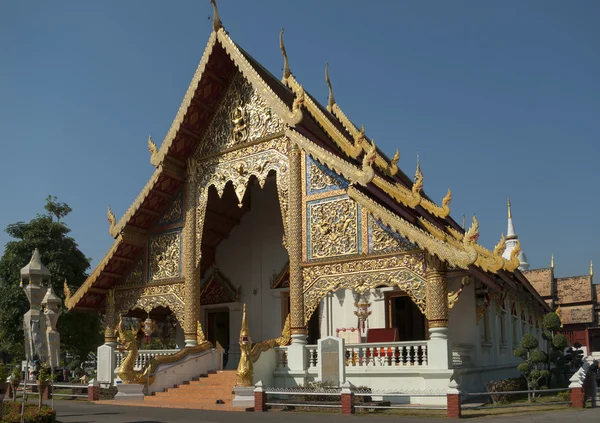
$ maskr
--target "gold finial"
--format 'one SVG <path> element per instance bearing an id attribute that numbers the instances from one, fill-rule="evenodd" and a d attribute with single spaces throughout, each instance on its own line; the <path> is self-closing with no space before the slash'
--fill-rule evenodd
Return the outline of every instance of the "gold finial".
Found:
<path id="1" fill-rule="evenodd" d="M 550 266 L 553 270 L 554 268 L 554 256 L 552 253 Z"/>
<path id="2" fill-rule="evenodd" d="M 511 205 L 510 198 L 509 196 L 508 199 L 507 203 L 508 211 L 508 218 L 511 219 L 512 219 Z"/>
<path id="3" fill-rule="evenodd" d="M 242 323 L 240 333 L 240 342 L 247 342 L 247 343 L 251 342 L 250 338 L 250 334 L 247 323 L 246 304 L 243 305 Z"/>
<path id="4" fill-rule="evenodd" d="M 213 18 L 213 29 L 216 33 L 220 28 L 224 28 L 223 27 L 222 23 L 219 17 L 217 6 L 215 0 L 210 0 L 211 3 L 213 7 L 213 13 L 214 11 Z"/>
<path id="5" fill-rule="evenodd" d="M 590 260 L 590 268 L 589 272 L 590 276 L 593 276 L 593 262 L 594 261 Z"/>
<path id="6" fill-rule="evenodd" d="M 156 167 L 160 164 L 158 160 L 158 149 L 157 145 L 153 141 L 151 136 L 148 136 L 148 149 L 151 155 L 150 160 L 151 164 Z"/>
<path id="7" fill-rule="evenodd" d="M 327 110 L 331 112 L 334 104 L 336 103 L 334 97 L 333 91 L 328 72 L 328 63 L 326 63 L 325 74 L 326 82 L 328 86 L 329 92 Z"/>
<path id="8" fill-rule="evenodd" d="M 466 228 L 466 216 L 464 213 L 462 216 L 462 229 L 465 230 Z"/>
<path id="9" fill-rule="evenodd" d="M 281 29 L 279 40 L 280 38 L 280 48 L 284 59 L 283 80 L 285 80 L 290 77 L 291 73 L 290 69 L 286 50 L 284 45 L 283 38 L 284 28 Z"/>
<path id="10" fill-rule="evenodd" d="M 107 217 L 109 224 L 109 231 L 110 235 L 114 237 L 115 236 L 114 231 L 117 221 L 116 223 L 116 218 L 114 214 L 111 209 L 110 204 L 108 207 L 107 213 Z"/>
<path id="11" fill-rule="evenodd" d="M 67 279 L 65 277 L 64 284 L 64 288 L 63 286 L 65 297 L 65 303 L 69 302 L 69 301 L 71 297 L 71 292 L 69 287 L 67 283 Z"/>

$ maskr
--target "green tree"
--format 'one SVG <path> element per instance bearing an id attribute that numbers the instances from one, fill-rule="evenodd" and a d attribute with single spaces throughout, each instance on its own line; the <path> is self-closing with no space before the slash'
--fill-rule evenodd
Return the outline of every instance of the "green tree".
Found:
<path id="1" fill-rule="evenodd" d="M 524 376 L 527 381 L 527 387 L 529 391 L 535 390 L 540 387 L 540 381 L 547 378 L 549 374 L 548 370 L 545 369 L 547 358 L 545 353 L 538 349 L 539 344 L 537 338 L 531 334 L 525 334 L 520 343 L 520 347 L 514 350 L 514 355 L 523 359 L 525 361 L 517 366 L 517 370 Z M 536 396 L 533 394 L 528 394 L 528 398 L 530 402 Z"/>
<path id="2" fill-rule="evenodd" d="M 565 351 L 568 346 L 568 340 L 563 334 L 559 333 L 561 326 L 561 320 L 557 313 L 551 312 L 545 315 L 543 319 L 543 336 L 548 342 L 547 359 L 548 367 L 557 384 L 560 384 L 562 377 L 568 370 L 570 360 L 565 355 Z"/>
<path id="3" fill-rule="evenodd" d="M 67 204 L 58 202 L 56 198 L 49 196 L 46 200 L 46 214 L 39 214 L 28 223 L 20 222 L 8 225 L 6 231 L 13 239 L 6 244 L 4 253 L 0 260 L 0 353 L 18 357 L 24 357 L 23 314 L 28 310 L 28 301 L 20 285 L 20 269 L 28 263 L 35 248 L 39 249 L 42 259 L 52 274 L 52 283 L 55 293 L 64 300 L 63 284 L 65 279 L 72 290 L 77 289 L 85 280 L 91 263 L 80 250 L 74 239 L 69 236 L 70 230 L 62 220 L 72 210 Z M 63 311 L 57 324 L 61 337 L 61 349 L 84 359 L 102 342 L 99 317 L 94 314 L 75 313 Z"/>

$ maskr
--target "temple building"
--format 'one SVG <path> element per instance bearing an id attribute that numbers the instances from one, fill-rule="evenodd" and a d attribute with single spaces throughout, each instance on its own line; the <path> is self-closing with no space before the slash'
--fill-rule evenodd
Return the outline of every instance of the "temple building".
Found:
<path id="1" fill-rule="evenodd" d="M 478 244 L 479 228 L 476 218 L 466 232 L 450 215 L 450 190 L 439 206 L 423 192 L 425 178 L 419 166 L 411 179 L 398 167 L 399 152 L 389 159 L 344 113 L 335 99 L 327 68 L 328 105 L 321 105 L 292 73 L 281 35 L 284 70 L 281 79 L 272 75 L 234 41 L 224 29 L 215 9 L 212 34 L 170 129 L 159 147 L 149 138 L 150 163 L 157 169 L 119 221 L 108 208 L 109 232 L 115 241 L 84 284 L 73 294 L 67 291 L 66 306 L 71 310 L 88 310 L 105 314 L 105 343 L 99 351 L 98 380 L 113 383 L 115 366 L 120 363 L 119 377 L 138 382 L 148 358 L 153 358 L 148 392 L 160 392 L 165 387 L 184 383 L 215 367 L 234 370 L 245 366 L 243 377 L 266 386 L 287 387 L 319 379 L 323 374 L 319 340 L 329 337 L 345 340 L 339 358 L 344 370 L 336 376 L 357 386 L 412 392 L 411 402 L 446 403 L 445 393 L 452 378 L 468 389 L 481 389 L 486 381 L 517 375 L 513 350 L 525 332 L 541 337 L 541 319 L 551 307 L 522 274 L 524 257 L 513 229 L 491 251 Z M 120 317 L 141 319 L 147 338 L 171 330 L 174 334 L 163 350 L 138 350 L 129 339 L 128 356 L 116 354 L 117 338 L 128 339 Z M 215 350 L 201 350 L 204 344 L 217 347 L 223 361 L 214 360 Z M 186 371 L 161 372 L 175 364 Z"/>
<path id="2" fill-rule="evenodd" d="M 562 333 L 567 337 L 570 345 L 580 344 L 584 350 L 585 354 L 594 353 L 600 354 L 600 306 L 599 302 L 600 294 L 600 284 L 593 284 L 593 265 L 591 261 L 588 275 L 557 278 L 554 275 L 554 256 L 552 256 L 549 268 L 531 269 L 522 249 L 518 256 L 520 263 L 519 268 L 539 294 L 546 302 L 550 308 L 558 314 L 561 319 L 563 327 Z M 513 221 L 510 198 L 508 204 L 508 217 L 506 249 L 503 255 L 505 258 L 511 251 L 518 240 Z"/>

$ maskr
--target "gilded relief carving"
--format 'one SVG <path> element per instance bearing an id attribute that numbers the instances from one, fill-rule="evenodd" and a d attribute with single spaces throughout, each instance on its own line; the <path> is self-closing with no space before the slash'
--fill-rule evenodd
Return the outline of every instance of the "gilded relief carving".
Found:
<path id="1" fill-rule="evenodd" d="M 176 196 L 176 197 L 165 212 L 161 218 L 158 223 L 159 225 L 163 225 L 175 223 L 181 221 L 183 216 L 182 203 L 181 193 Z"/>
<path id="2" fill-rule="evenodd" d="M 144 258 L 140 257 L 135 264 L 133 268 L 125 280 L 125 285 L 139 284 L 143 283 L 143 259 Z"/>
<path id="3" fill-rule="evenodd" d="M 205 211 L 208 199 L 208 193 L 210 186 L 214 186 L 219 196 L 221 197 L 227 183 L 232 182 L 239 203 L 243 200 L 250 177 L 256 177 L 262 189 L 270 172 L 276 173 L 277 188 L 284 226 L 284 235 L 287 235 L 287 212 L 288 202 L 287 198 L 289 186 L 288 174 L 289 162 L 287 156 L 288 144 L 285 137 L 275 139 L 226 153 L 222 155 L 203 161 L 193 160 L 196 164 L 194 171 L 198 181 L 198 192 L 196 226 L 196 247 L 197 251 L 196 264 L 199 265 L 200 257 L 201 240 L 205 217 Z"/>
<path id="4" fill-rule="evenodd" d="M 239 72 L 234 78 L 222 100 L 196 152 L 196 158 L 244 143 L 257 140 L 284 130 L 284 124 Z"/>
<path id="5" fill-rule="evenodd" d="M 332 171 L 328 169 L 323 165 L 318 164 L 309 156 L 307 156 L 306 163 L 306 175 L 307 185 L 306 190 L 308 195 L 325 191 L 329 191 L 335 189 L 341 189 L 348 186 L 348 182 L 341 177 L 337 175 Z"/>
<path id="6" fill-rule="evenodd" d="M 376 254 L 407 251 L 419 249 L 416 245 L 412 243 L 405 238 L 388 230 L 381 222 L 373 218 L 373 216 L 369 213 L 368 222 L 369 248 L 370 252 Z"/>
<path id="7" fill-rule="evenodd" d="M 358 205 L 348 197 L 344 198 L 330 199 L 309 203 L 308 208 L 309 233 L 310 237 L 309 244 L 309 259 L 316 259 L 334 257 L 359 253 L 359 218 Z"/>
<path id="8" fill-rule="evenodd" d="M 326 264 L 307 267 L 303 269 L 305 317 L 305 321 L 307 322 L 321 300 L 330 292 L 334 292 L 340 289 L 349 289 L 359 294 L 363 293 L 381 286 L 396 286 L 407 293 L 424 315 L 426 313 L 427 305 L 427 291 L 425 277 L 425 253 L 415 253 L 382 258 L 357 260 L 343 263 Z"/>
<path id="9" fill-rule="evenodd" d="M 182 327 L 184 326 L 185 292 L 184 282 L 165 285 L 149 285 L 142 287 L 135 287 L 119 290 L 116 294 L 117 308 L 120 314 L 126 314 L 130 309 L 139 308 L 149 313 L 153 309 L 160 306 L 169 308 L 173 313 Z"/>
<path id="10" fill-rule="evenodd" d="M 181 276 L 181 233 L 178 231 L 160 234 L 150 238 L 149 259 L 149 280 L 153 281 L 157 280 L 177 278 Z"/>

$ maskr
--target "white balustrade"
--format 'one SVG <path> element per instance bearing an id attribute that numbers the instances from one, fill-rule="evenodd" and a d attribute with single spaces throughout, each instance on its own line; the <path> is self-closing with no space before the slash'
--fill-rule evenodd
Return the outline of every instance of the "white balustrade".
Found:
<path id="1" fill-rule="evenodd" d="M 276 347 L 274 348 L 276 355 L 276 368 L 287 368 L 288 364 L 288 350 L 287 352 L 288 347 L 286 346 L 279 346 L 281 347 Z"/>
<path id="2" fill-rule="evenodd" d="M 417 341 L 413 342 L 366 343 L 356 344 L 345 344 L 345 360 L 347 368 L 360 367 L 389 367 L 412 366 L 423 367 L 427 366 L 428 361 L 427 346 L 427 341 Z M 317 368 L 319 359 L 318 354 L 318 350 L 316 345 L 305 345 L 308 356 L 308 369 Z M 284 365 L 278 364 L 278 367 L 285 367 Z M 281 350 L 279 354 L 284 354 Z"/>
<path id="3" fill-rule="evenodd" d="M 345 354 L 346 366 L 351 368 L 364 366 L 377 367 L 389 367 L 412 366 L 422 367 L 427 366 L 427 341 L 415 341 L 413 342 L 366 343 L 358 344 L 347 344 L 345 347 Z"/>
<path id="4" fill-rule="evenodd" d="M 160 356 L 167 355 L 171 355 L 177 353 L 179 349 L 167 349 L 163 350 L 139 350 L 134 366 L 134 370 L 140 370 L 144 368 L 146 364 L 150 362 L 154 358 Z M 116 362 L 117 368 L 119 368 L 125 356 L 125 354 L 119 351 L 116 351 Z"/>

